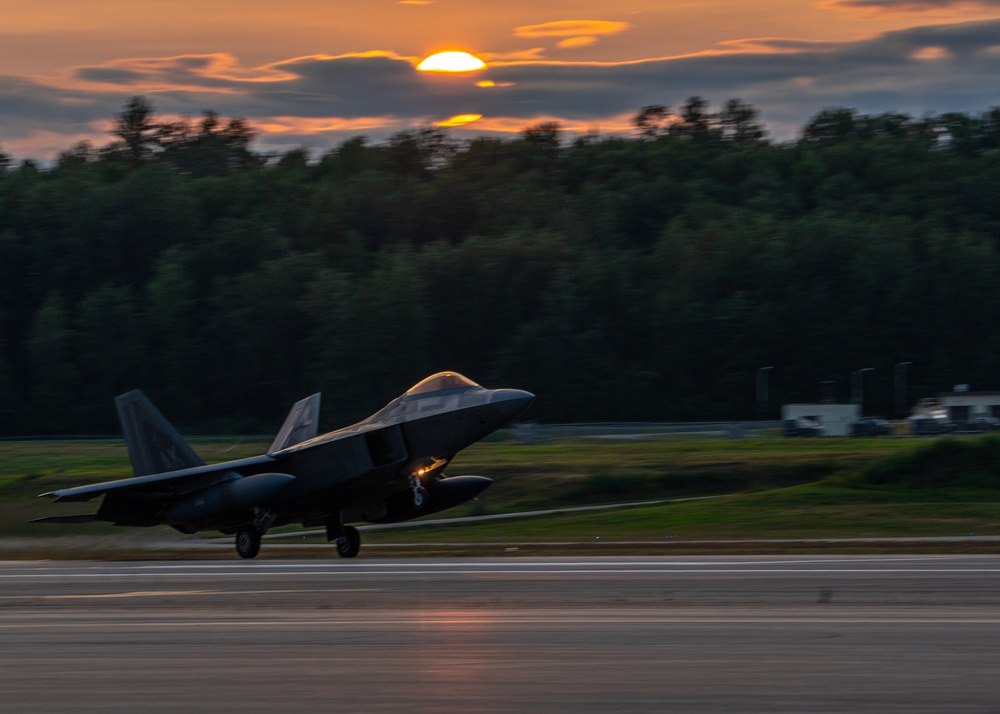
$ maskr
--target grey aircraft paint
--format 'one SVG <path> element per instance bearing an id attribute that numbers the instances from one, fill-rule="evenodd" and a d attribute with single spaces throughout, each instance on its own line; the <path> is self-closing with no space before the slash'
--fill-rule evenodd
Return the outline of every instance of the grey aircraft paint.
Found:
<path id="1" fill-rule="evenodd" d="M 340 556 L 355 557 L 361 544 L 358 530 L 347 523 L 403 521 L 443 510 L 473 499 L 490 485 L 490 479 L 477 476 L 444 477 L 443 469 L 458 452 L 512 421 L 530 405 L 535 395 L 518 389 L 487 389 L 454 372 L 441 372 L 426 378 L 368 418 L 353 425 L 318 436 L 319 393 L 294 404 L 267 454 L 208 466 L 139 389 L 115 398 L 135 477 L 97 483 L 41 494 L 58 502 L 86 501 L 103 496 L 103 501 L 95 514 L 48 517 L 39 522 L 74 523 L 95 520 L 130 526 L 169 525 L 187 534 L 212 529 L 235 535 L 238 555 L 249 559 L 258 553 L 262 535 L 272 526 L 299 523 L 307 527 L 325 525 L 329 540 L 336 540 Z"/>

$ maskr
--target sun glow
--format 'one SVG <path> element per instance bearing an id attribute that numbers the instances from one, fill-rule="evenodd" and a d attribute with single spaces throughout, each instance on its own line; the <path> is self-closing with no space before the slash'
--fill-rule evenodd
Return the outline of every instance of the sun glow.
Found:
<path id="1" fill-rule="evenodd" d="M 434 54 L 427 57 L 417 65 L 417 70 L 432 72 L 469 72 L 483 69 L 487 66 L 482 60 L 469 53 L 461 51 L 449 51 Z"/>
<path id="2" fill-rule="evenodd" d="M 434 124 L 439 127 L 459 127 L 482 119 L 482 114 L 462 114 L 454 116 L 442 121 L 436 122 Z"/>

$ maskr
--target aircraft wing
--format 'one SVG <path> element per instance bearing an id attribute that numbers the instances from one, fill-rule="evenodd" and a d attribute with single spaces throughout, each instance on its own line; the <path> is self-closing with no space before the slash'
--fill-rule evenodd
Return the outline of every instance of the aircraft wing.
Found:
<path id="1" fill-rule="evenodd" d="M 238 472 L 242 469 L 275 462 L 275 458 L 263 455 L 245 459 L 123 479 L 103 482 L 68 488 L 45 493 L 40 496 L 50 498 L 57 502 L 86 501 L 113 491 L 129 491 L 135 495 L 152 496 L 163 494 L 177 494 L 203 487 L 205 478 L 228 471 Z"/>
<path id="2" fill-rule="evenodd" d="M 69 524 L 90 523 L 96 521 L 96 514 L 80 514 L 76 515 L 54 516 L 33 519 L 28 522 L 37 523 L 50 523 Z"/>

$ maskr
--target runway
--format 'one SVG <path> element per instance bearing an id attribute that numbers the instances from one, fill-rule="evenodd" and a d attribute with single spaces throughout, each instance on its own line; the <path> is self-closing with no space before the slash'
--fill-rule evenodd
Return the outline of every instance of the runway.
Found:
<path id="1" fill-rule="evenodd" d="M 984 712 L 1000 708 L 1000 562 L 999 556 L 760 557 L 564 559 L 387 559 L 316 561 L 0 562 L 0 712 L 274 712 L 297 711 L 374 712 Z"/>

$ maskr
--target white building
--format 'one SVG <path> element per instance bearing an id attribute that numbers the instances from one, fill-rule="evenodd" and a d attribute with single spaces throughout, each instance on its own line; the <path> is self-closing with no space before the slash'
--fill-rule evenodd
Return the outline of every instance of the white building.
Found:
<path id="1" fill-rule="evenodd" d="M 1000 417 L 1000 392 L 982 391 L 972 391 L 968 389 L 968 385 L 956 385 L 954 391 L 938 394 L 936 398 L 923 400 L 915 410 L 915 415 L 927 415 L 957 423 L 964 423 L 978 417 Z"/>
<path id="2" fill-rule="evenodd" d="M 849 436 L 851 432 L 851 425 L 862 416 L 860 405 L 854 404 L 840 404 L 824 403 L 822 404 L 790 404 L 782 406 L 782 420 L 789 420 L 807 419 L 816 423 L 824 428 L 824 436 Z"/>

